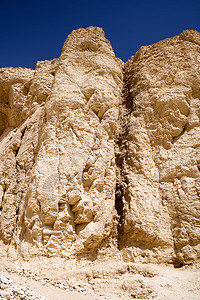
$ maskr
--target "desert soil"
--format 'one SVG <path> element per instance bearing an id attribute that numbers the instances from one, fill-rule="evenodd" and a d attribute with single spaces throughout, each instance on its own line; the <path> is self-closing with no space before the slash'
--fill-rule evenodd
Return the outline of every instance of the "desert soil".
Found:
<path id="1" fill-rule="evenodd" d="M 32 265 L 31 271 L 27 263 L 17 263 L 11 262 L 4 259 L 0 259 L 1 269 L 0 299 L 21 299 L 74 300 L 94 299 L 98 300 L 139 299 L 200 299 L 200 272 L 198 268 L 190 267 L 174 268 L 173 266 L 165 265 L 143 264 L 125 263 L 113 261 L 113 262 L 102 262 L 87 264 L 80 263 L 68 269 L 64 267 L 59 269 L 58 265 L 54 268 L 52 263 L 48 264 L 44 263 L 43 266 L 36 268 L 37 263 Z M 17 296 L 9 297 L 9 291 L 2 284 L 2 278 L 11 280 L 10 289 L 14 288 L 22 291 L 26 291 L 23 298 L 17 298 Z M 39 298 L 33 297 L 32 292 L 37 294 Z"/>

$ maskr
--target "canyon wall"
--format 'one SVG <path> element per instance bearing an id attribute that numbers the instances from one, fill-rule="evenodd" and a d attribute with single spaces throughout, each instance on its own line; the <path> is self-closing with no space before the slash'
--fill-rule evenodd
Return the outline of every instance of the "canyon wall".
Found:
<path id="1" fill-rule="evenodd" d="M 200 131 L 199 123 L 200 111 L 200 35 L 194 31 L 185 31 L 179 36 L 164 40 L 150 46 L 143 47 L 125 64 L 124 85 L 122 111 L 120 117 L 121 133 L 118 140 L 119 149 L 118 158 L 118 165 L 120 169 L 120 185 L 122 197 L 122 220 L 120 228 L 120 243 L 123 248 L 128 249 L 128 257 L 138 255 L 159 257 L 161 260 L 168 257 L 173 257 L 175 265 L 180 265 L 186 260 L 197 259 L 199 251 L 200 229 L 199 209 L 200 193 L 199 169 L 200 149 L 199 137 Z"/>
<path id="2" fill-rule="evenodd" d="M 164 40 L 153 45 L 143 47 L 125 63 L 115 57 L 113 50 L 102 29 L 95 27 L 73 31 L 68 37 L 63 47 L 60 58 L 49 61 L 38 62 L 35 70 L 18 68 L 0 68 L 0 236 L 2 248 L 13 249 L 23 256 L 41 255 L 67 257 L 85 256 L 112 253 L 125 261 L 164 262 L 173 263 L 177 266 L 197 261 L 199 257 L 200 223 L 199 217 L 200 185 L 199 169 L 200 160 L 200 34 L 195 31 L 185 31 L 179 36 Z"/>

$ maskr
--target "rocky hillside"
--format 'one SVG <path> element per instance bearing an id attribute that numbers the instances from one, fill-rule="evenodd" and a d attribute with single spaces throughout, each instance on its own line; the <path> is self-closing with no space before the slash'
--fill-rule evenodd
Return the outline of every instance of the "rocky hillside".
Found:
<path id="1" fill-rule="evenodd" d="M 125 63 L 115 57 L 113 50 L 102 29 L 95 27 L 73 31 L 66 40 L 60 58 L 49 61 L 38 62 L 35 70 L 20 68 L 0 68 L 0 246 L 1 252 L 17 253 L 25 257 L 36 255 L 67 257 L 115 256 L 125 261 L 164 262 L 173 263 L 177 267 L 198 261 L 200 254 L 200 125 L 200 34 L 192 30 L 185 31 L 178 36 L 161 41 L 156 44 L 143 47 Z"/>

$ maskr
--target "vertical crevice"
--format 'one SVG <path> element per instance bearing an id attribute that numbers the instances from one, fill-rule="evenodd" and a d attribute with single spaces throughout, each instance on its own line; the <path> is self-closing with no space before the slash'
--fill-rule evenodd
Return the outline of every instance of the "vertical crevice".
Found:
<path id="1" fill-rule="evenodd" d="M 124 226 L 124 220 L 123 207 L 124 209 L 123 200 L 123 187 L 121 183 L 119 182 L 116 183 L 115 198 L 115 208 L 117 212 L 117 219 L 118 223 L 117 228 L 117 237 L 118 249 L 122 248 L 121 247 L 121 244 L 123 236 Z"/>
<path id="2" fill-rule="evenodd" d="M 25 126 L 24 130 L 22 132 L 21 137 L 21 141 L 23 139 L 25 132 L 27 128 L 27 126 Z"/>
<path id="3" fill-rule="evenodd" d="M 22 140 L 24 136 L 25 132 L 27 128 L 27 126 L 26 126 L 21 133 L 21 135 L 20 139 Z M 13 152 L 15 153 L 15 157 L 17 157 L 19 150 L 21 145 Z"/>
<path id="4" fill-rule="evenodd" d="M 20 207 L 22 199 L 22 197 L 21 195 L 19 202 L 16 206 L 15 216 L 16 214 L 15 222 L 13 230 L 12 228 L 11 237 L 9 243 L 10 246 L 13 239 L 14 235 L 16 231 L 19 219 Z M 17 193 L 15 193 L 13 194 L 17 196 Z"/>
<path id="5" fill-rule="evenodd" d="M 127 73 L 125 69 L 123 79 L 123 84 L 122 99 L 122 105 L 126 110 L 126 114 L 123 116 L 121 116 L 122 118 L 125 117 L 130 114 L 135 110 L 135 105 L 133 100 L 133 96 L 131 90 L 131 84 Z"/>
<path id="6" fill-rule="evenodd" d="M 16 161 L 16 189 L 14 195 L 15 195 L 16 203 L 15 219 L 14 228 L 12 229 L 11 236 L 9 243 L 9 245 L 11 245 L 13 238 L 14 235 L 16 231 L 19 218 L 20 208 L 21 203 L 22 199 L 22 197 L 21 195 L 19 201 L 17 201 L 18 199 L 20 183 L 20 173 L 22 168 L 21 167 L 17 157 L 19 150 L 21 146 L 21 143 L 20 145 L 17 149 L 15 153 Z M 25 126 L 25 127 L 21 132 L 21 136 L 20 138 L 22 142 L 23 137 L 24 137 L 27 126 Z"/>
<path id="7" fill-rule="evenodd" d="M 3 203 L 6 191 L 6 187 L 4 185 L 3 192 L 0 206 L 0 213 L 2 211 L 3 207 Z"/>
<path id="8" fill-rule="evenodd" d="M 172 263 L 174 266 L 174 268 L 181 268 L 184 264 L 184 260 L 181 254 L 182 247 L 186 245 L 187 244 L 179 243 L 179 242 L 181 239 L 181 228 L 184 226 L 182 222 L 181 221 L 181 217 L 179 209 L 179 203 L 183 202 L 179 194 L 178 188 L 178 184 L 174 181 L 174 185 L 177 185 L 177 189 L 173 198 L 174 198 L 174 200 L 171 213 L 169 210 L 170 216 L 170 221 L 171 225 L 170 228 L 173 241 L 174 255 L 172 258 Z"/>
<path id="9" fill-rule="evenodd" d="M 15 151 L 15 158 L 17 156 L 20 148 L 19 146 Z"/>
<path id="10" fill-rule="evenodd" d="M 132 113 L 135 109 L 135 105 L 133 100 L 133 96 L 131 90 L 131 86 L 129 78 L 128 80 L 128 75 L 126 70 L 124 70 L 122 95 L 119 114 L 119 124 L 120 126 L 118 136 L 116 140 L 115 150 L 116 172 L 117 181 L 116 179 L 115 202 L 115 208 L 117 212 L 117 219 L 118 223 L 117 227 L 118 243 L 118 247 L 120 250 L 123 246 L 124 235 L 125 213 L 125 206 L 128 205 L 130 209 L 130 201 L 127 190 L 128 182 L 126 166 L 126 158 L 128 151 L 128 142 L 127 144 L 129 133 L 129 128 L 130 118 Z"/>

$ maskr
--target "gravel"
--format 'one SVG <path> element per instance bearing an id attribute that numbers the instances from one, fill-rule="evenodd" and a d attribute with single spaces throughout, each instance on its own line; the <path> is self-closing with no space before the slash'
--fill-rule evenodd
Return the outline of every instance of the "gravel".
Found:
<path id="1" fill-rule="evenodd" d="M 26 287 L 20 286 L 15 284 L 9 279 L 1 274 L 0 275 L 0 300 L 24 300 L 48 300 L 44 297 L 39 295 L 33 291 Z"/>

